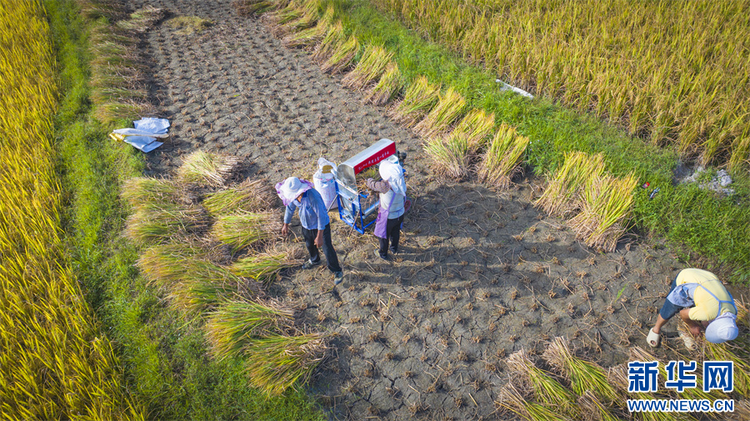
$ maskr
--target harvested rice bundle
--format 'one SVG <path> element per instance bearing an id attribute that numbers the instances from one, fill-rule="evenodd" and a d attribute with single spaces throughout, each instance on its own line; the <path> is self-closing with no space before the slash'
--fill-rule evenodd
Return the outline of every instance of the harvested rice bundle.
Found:
<path id="1" fill-rule="evenodd" d="M 564 163 L 549 181 L 547 187 L 540 198 L 533 205 L 540 207 L 547 213 L 551 215 L 564 217 L 578 210 L 579 204 L 577 197 L 579 193 L 583 188 L 585 180 L 600 175 L 605 171 L 602 153 L 591 156 L 582 152 L 576 152 L 566 153 Z"/>
<path id="2" fill-rule="evenodd" d="M 284 307 L 274 301 L 256 302 L 240 299 L 233 299 L 222 303 L 209 315 L 205 328 L 207 340 L 211 354 L 220 361 L 230 357 L 237 357 L 242 355 L 244 348 L 250 346 L 254 340 L 286 331 L 293 320 L 293 310 Z"/>
<path id="3" fill-rule="evenodd" d="M 311 46 L 321 41 L 328 31 L 333 23 L 334 9 L 330 3 L 323 16 L 314 27 L 297 32 L 286 36 L 282 41 L 283 44 L 288 47 L 306 47 Z"/>
<path id="4" fill-rule="evenodd" d="M 206 152 L 198 150 L 192 153 L 185 158 L 182 165 L 177 170 L 177 175 L 178 179 L 184 182 L 202 185 L 219 187 L 224 185 L 226 179 L 231 173 L 238 161 L 236 157 Z"/>
<path id="5" fill-rule="evenodd" d="M 523 383 L 526 389 L 532 389 L 536 400 L 547 407 L 557 408 L 562 414 L 567 415 L 570 419 L 574 419 L 578 418 L 578 411 L 575 404 L 575 397 L 573 393 L 554 378 L 553 374 L 536 367 L 524 350 L 520 350 L 510 355 L 506 361 L 506 363 L 512 372 L 520 374 L 520 379 Z"/>
<path id="6" fill-rule="evenodd" d="M 165 9 L 148 6 L 134 12 L 130 15 L 130 19 L 120 20 L 115 23 L 121 28 L 131 31 L 143 33 L 152 27 L 166 17 L 167 13 Z"/>
<path id="7" fill-rule="evenodd" d="M 275 10 L 264 15 L 263 19 L 267 22 L 273 33 L 277 33 L 280 26 L 297 19 L 303 16 L 303 12 L 301 8 L 301 1 L 291 0 L 283 8 L 279 8 L 285 3 L 280 3 L 275 6 Z"/>
<path id="8" fill-rule="evenodd" d="M 280 37 L 313 27 L 318 21 L 319 15 L 318 10 L 319 0 L 307 0 L 298 7 L 302 15 L 298 18 L 282 24 L 275 28 L 275 35 Z"/>
<path id="9" fill-rule="evenodd" d="M 146 250 L 136 263 L 141 270 L 145 278 L 151 283 L 163 288 L 171 289 L 178 285 L 221 284 L 237 285 L 243 283 L 242 279 L 227 268 L 213 263 L 209 260 L 209 252 L 193 243 L 185 242 L 183 243 L 154 246 Z"/>
<path id="10" fill-rule="evenodd" d="M 617 421 L 620 419 L 611 413 L 607 406 L 606 407 L 591 390 L 586 390 L 579 398 L 577 402 L 580 409 L 581 417 L 580 419 L 587 421 Z"/>
<path id="11" fill-rule="evenodd" d="M 717 344 L 706 341 L 707 349 L 707 359 L 715 361 L 732 361 L 734 364 L 734 390 L 740 395 L 746 397 L 750 396 L 750 359 L 748 353 L 750 349 L 746 335 L 741 335 L 734 341 Z"/>
<path id="12" fill-rule="evenodd" d="M 354 36 L 350 36 L 347 40 L 336 47 L 329 58 L 321 65 L 321 69 L 325 72 L 334 74 L 341 72 L 350 66 L 360 47 L 358 40 Z"/>
<path id="13" fill-rule="evenodd" d="M 312 58 L 319 63 L 323 63 L 328 60 L 339 46 L 345 42 L 346 38 L 344 34 L 344 30 L 342 22 L 338 21 L 329 27 L 325 35 L 313 52 Z"/>
<path id="14" fill-rule="evenodd" d="M 563 374 L 570 380 L 572 390 L 580 397 L 587 390 L 592 390 L 596 396 L 602 400 L 607 404 L 616 403 L 621 404 L 622 398 L 608 381 L 604 370 L 598 364 L 580 359 L 572 354 L 565 339 L 561 337 L 556 337 L 544 352 L 543 357 L 550 365 Z"/>
<path id="15" fill-rule="evenodd" d="M 628 386 L 629 382 L 628 377 L 628 371 L 627 362 L 610 368 L 607 373 L 607 381 L 617 390 L 622 394 L 624 394 L 630 399 L 653 399 L 658 396 L 652 394 L 641 392 L 628 392 Z M 669 421 L 674 420 L 673 413 L 661 412 L 641 412 L 639 415 L 639 419 L 646 421 Z"/>
<path id="16" fill-rule="evenodd" d="M 210 194 L 203 200 L 203 205 L 209 212 L 214 217 L 240 212 L 253 212 L 266 211 L 277 207 L 278 201 L 278 196 L 270 182 L 264 179 L 258 179 L 254 180 L 248 179 L 235 187 L 230 188 Z"/>
<path id="17" fill-rule="evenodd" d="M 239 15 L 245 17 L 264 13 L 277 7 L 276 1 L 272 0 L 236 0 L 232 3 Z"/>
<path id="18" fill-rule="evenodd" d="M 448 135 L 446 138 L 437 137 L 430 139 L 423 147 L 425 152 L 432 160 L 432 167 L 437 174 L 444 175 L 453 179 L 458 180 L 464 179 L 468 175 L 470 164 L 469 145 L 465 137 Z"/>
<path id="19" fill-rule="evenodd" d="M 177 184 L 171 179 L 163 179 L 147 177 L 134 177 L 125 181 L 122 188 L 121 197 L 134 208 L 137 209 L 147 204 L 170 203 L 174 204 L 178 202 L 180 198 L 180 189 Z"/>
<path id="20" fill-rule="evenodd" d="M 568 420 L 569 418 L 557 412 L 542 405 L 535 403 L 526 401 L 516 387 L 510 381 L 503 390 L 501 396 L 500 402 L 498 403 L 500 407 L 510 410 L 523 419 L 530 421 L 561 421 Z"/>
<path id="21" fill-rule="evenodd" d="M 389 53 L 381 46 L 368 45 L 365 48 L 361 58 L 356 67 L 348 74 L 343 78 L 342 82 L 346 87 L 354 89 L 361 89 L 381 77 L 393 56 L 393 53 Z"/>
<path id="22" fill-rule="evenodd" d="M 580 207 L 581 212 L 570 220 L 569 224 L 576 233 L 578 239 L 591 247 L 601 248 L 608 252 L 615 251 L 618 241 L 627 230 L 627 222 L 630 218 L 634 200 L 633 191 L 639 182 L 633 173 L 623 178 L 618 178 L 605 175 L 594 175 L 586 181 Z"/>
<path id="23" fill-rule="evenodd" d="M 212 235 L 219 241 L 224 244 L 229 245 L 234 253 L 257 242 L 277 238 L 280 232 L 282 224 L 278 214 L 269 212 L 267 213 L 241 213 L 233 215 L 220 216 L 212 229 Z"/>
<path id="24" fill-rule="evenodd" d="M 503 123 L 500 127 L 488 149 L 485 153 L 479 166 L 478 173 L 479 180 L 487 185 L 501 189 L 505 189 L 509 188 L 515 175 L 522 172 L 520 164 L 523 155 L 530 141 L 529 138 L 518 135 L 515 128 Z"/>
<path id="25" fill-rule="evenodd" d="M 299 380 L 304 382 L 316 366 L 320 363 L 324 352 L 327 348 L 321 334 L 306 334 L 297 336 L 273 336 L 256 340 L 245 349 L 246 364 L 245 368 L 251 385 L 262 390 L 269 395 L 280 395 Z"/>
<path id="26" fill-rule="evenodd" d="M 425 117 L 430 110 L 437 104 L 439 97 L 440 87 L 430 84 L 425 76 L 419 76 L 407 89 L 403 99 L 392 108 L 388 113 L 395 122 L 411 127 L 416 124 Z"/>
<path id="27" fill-rule="evenodd" d="M 154 244 L 166 242 L 173 238 L 183 236 L 205 226 L 205 212 L 198 208 L 192 207 L 182 207 L 167 203 L 147 203 L 140 206 L 136 212 L 128 218 L 124 232 L 125 237 L 139 244 Z"/>
<path id="28" fill-rule="evenodd" d="M 229 280 L 225 282 L 192 282 L 186 281 L 180 282 L 172 286 L 171 291 L 168 297 L 179 310 L 198 314 L 215 308 L 221 303 L 227 300 L 248 295 L 247 291 L 244 287 L 242 279 L 237 276 L 236 280 Z"/>
<path id="29" fill-rule="evenodd" d="M 483 109 L 473 109 L 461 120 L 454 130 L 454 132 L 460 133 L 467 138 L 471 152 L 476 153 L 485 146 L 495 124 L 494 113 L 488 115 Z"/>
<path id="30" fill-rule="evenodd" d="M 253 254 L 247 257 L 239 259 L 228 268 L 236 275 L 257 280 L 266 282 L 275 280 L 276 276 L 281 270 L 298 265 L 299 261 L 304 257 L 304 249 L 295 244 L 283 243 L 279 243 L 273 248 L 262 253 Z"/>
<path id="31" fill-rule="evenodd" d="M 414 127 L 415 132 L 424 137 L 430 137 L 446 131 L 463 113 L 466 107 L 466 103 L 463 97 L 450 86 L 445 94 L 440 96 L 437 104 L 427 115 L 427 116 Z"/>
<path id="32" fill-rule="evenodd" d="M 400 70 L 396 64 L 392 62 L 389 62 L 378 83 L 368 90 L 364 99 L 367 102 L 377 105 L 383 105 L 391 101 L 397 94 L 403 85 L 403 81 Z"/>

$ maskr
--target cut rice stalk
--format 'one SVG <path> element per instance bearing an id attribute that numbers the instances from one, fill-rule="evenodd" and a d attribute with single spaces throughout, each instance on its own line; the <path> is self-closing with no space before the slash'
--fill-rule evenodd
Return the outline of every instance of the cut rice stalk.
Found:
<path id="1" fill-rule="evenodd" d="M 184 281 L 173 285 L 169 297 L 177 308 L 182 311 L 196 313 L 198 314 L 217 307 L 221 302 L 243 296 L 240 292 L 242 285 L 242 280 L 238 278 L 234 282 L 217 282 L 209 283 Z"/>
<path id="2" fill-rule="evenodd" d="M 178 203 L 180 195 L 180 190 L 176 183 L 170 179 L 162 179 L 147 177 L 134 177 L 125 181 L 122 188 L 121 197 L 134 208 L 137 209 L 147 204 L 154 204 L 166 202 L 171 203 Z"/>
<path id="3" fill-rule="evenodd" d="M 403 85 L 403 81 L 400 70 L 396 64 L 392 62 L 389 62 L 383 74 L 377 84 L 376 84 L 366 92 L 364 100 L 367 102 L 377 105 L 383 105 L 391 101 L 399 92 Z"/>
<path id="4" fill-rule="evenodd" d="M 247 179 L 237 186 L 208 195 L 203 202 L 203 206 L 208 210 L 210 214 L 216 217 L 241 212 L 259 212 L 271 210 L 278 206 L 278 197 L 275 190 L 269 181 L 264 179 L 251 180 Z"/>
<path id="5" fill-rule="evenodd" d="M 223 186 L 227 178 L 232 172 L 239 160 L 235 156 L 221 155 L 198 150 L 192 153 L 185 158 L 182 164 L 177 170 L 177 175 L 178 179 L 184 182 L 208 186 Z"/>
<path id="6" fill-rule="evenodd" d="M 445 94 L 441 96 L 436 106 L 427 115 L 427 116 L 414 127 L 414 131 L 421 136 L 428 138 L 438 134 L 446 132 L 453 123 L 459 119 L 465 110 L 466 104 L 464 99 L 453 87 L 449 87 Z"/>
<path id="7" fill-rule="evenodd" d="M 220 267 L 215 265 L 208 260 L 208 251 L 189 241 L 184 241 L 179 243 L 154 246 L 149 248 L 141 255 L 136 264 L 141 270 L 145 278 L 151 282 L 161 287 L 169 287 L 181 281 L 200 282 L 222 281 L 232 278 L 232 274 Z"/>
<path id="8" fill-rule="evenodd" d="M 236 9 L 239 15 L 245 17 L 260 14 L 267 12 L 276 8 L 278 6 L 274 0 L 234 0 L 233 5 Z"/>
<path id="9" fill-rule="evenodd" d="M 520 374 L 520 378 L 527 388 L 533 390 L 535 399 L 547 407 L 557 408 L 562 414 L 566 415 L 572 419 L 578 418 L 578 410 L 575 404 L 575 397 L 573 393 L 554 378 L 553 374 L 536 367 L 524 350 L 520 350 L 510 355 L 506 361 L 506 363 L 512 372 Z"/>
<path id="10" fill-rule="evenodd" d="M 588 421 L 617 421 L 620 419 L 612 414 L 608 409 L 591 390 L 586 390 L 579 398 L 577 402 L 581 413 L 581 419 Z"/>
<path id="11" fill-rule="evenodd" d="M 128 218 L 124 232 L 125 237 L 139 244 L 154 244 L 166 242 L 171 239 L 181 237 L 205 226 L 204 213 L 200 209 L 192 207 L 179 207 L 173 204 L 165 203 L 157 204 L 147 203 L 140 206 L 138 211 Z"/>
<path id="12" fill-rule="evenodd" d="M 732 361 L 734 365 L 734 389 L 740 396 L 750 396 L 750 359 L 747 358 L 748 340 L 737 343 L 727 342 L 719 344 L 711 343 L 706 341 L 707 344 L 708 354 L 713 361 Z M 739 355 L 740 351 L 745 353 L 745 359 Z"/>
<path id="13" fill-rule="evenodd" d="M 262 390 L 269 395 L 280 395 L 298 381 L 304 382 L 313 370 L 320 362 L 326 347 L 322 334 L 306 334 L 297 336 L 273 336 L 256 340 L 245 349 L 246 364 L 245 368 L 251 385 Z"/>
<path id="14" fill-rule="evenodd" d="M 513 177 L 522 172 L 520 164 L 524 153 L 530 141 L 527 137 L 519 136 L 514 128 L 503 123 L 500 127 L 488 149 L 485 153 L 481 163 L 479 164 L 478 175 L 479 180 L 491 187 L 502 189 L 506 189 L 510 187 Z"/>
<path id="15" fill-rule="evenodd" d="M 356 37 L 351 36 L 346 41 L 342 43 L 334 50 L 329 58 L 321 65 L 321 69 L 325 72 L 335 74 L 343 71 L 349 67 L 360 48 L 360 45 Z"/>
<path id="16" fill-rule="evenodd" d="M 604 370 L 598 364 L 580 359 L 572 354 L 565 339 L 561 337 L 556 337 L 548 347 L 543 356 L 546 361 L 557 370 L 566 376 L 570 381 L 572 390 L 580 397 L 587 390 L 591 390 L 596 396 L 607 404 L 615 403 L 622 404 L 622 398 L 608 381 Z"/>
<path id="17" fill-rule="evenodd" d="M 381 46 L 368 45 L 365 48 L 361 58 L 356 67 L 348 74 L 343 78 L 342 82 L 346 87 L 354 89 L 361 89 L 381 77 L 394 54 L 389 53 Z"/>
<path id="18" fill-rule="evenodd" d="M 255 339 L 286 332 L 293 321 L 293 310 L 284 307 L 274 301 L 256 302 L 240 299 L 233 299 L 221 303 L 209 316 L 205 328 L 207 340 L 211 354 L 220 361 L 226 358 L 240 356 L 245 348 L 251 345 Z"/>
<path id="19" fill-rule="evenodd" d="M 290 258 L 288 254 L 284 253 L 266 253 L 249 256 L 238 260 L 230 267 L 231 271 L 240 276 L 254 279 L 260 281 L 267 281 L 275 279 L 275 275 L 283 269 L 297 265 L 297 261 Z"/>
<path id="20" fill-rule="evenodd" d="M 339 46 L 345 42 L 346 38 L 344 34 L 344 29 L 341 21 L 337 21 L 336 23 L 330 26 L 322 40 L 315 49 L 312 55 L 313 60 L 322 63 L 326 62 L 332 55 L 336 51 Z"/>
<path id="21" fill-rule="evenodd" d="M 429 83 L 426 77 L 420 76 L 407 88 L 403 100 L 396 104 L 388 113 L 395 122 L 408 126 L 413 126 L 423 119 L 427 114 L 437 103 L 439 99 L 440 86 L 433 85 Z"/>
<path id="22" fill-rule="evenodd" d="M 520 417 L 529 421 L 562 421 L 570 419 L 565 416 L 536 403 L 526 401 L 516 387 L 510 381 L 502 392 L 501 400 L 498 405 L 513 412 Z"/>
<path id="23" fill-rule="evenodd" d="M 307 0 L 297 9 L 302 13 L 299 18 L 284 23 L 275 28 L 276 29 L 275 34 L 279 38 L 291 33 L 296 33 L 302 30 L 308 29 L 314 26 L 318 21 L 319 15 L 318 10 L 319 0 Z"/>
<path id="24" fill-rule="evenodd" d="M 432 160 L 432 164 L 434 171 L 438 174 L 446 176 L 459 181 L 468 175 L 470 166 L 470 155 L 468 154 L 469 148 L 465 138 L 457 136 L 453 137 L 449 136 L 446 138 L 442 138 L 438 137 L 431 139 L 425 144 L 423 148 L 425 152 Z"/>
<path id="25" fill-rule="evenodd" d="M 563 217 L 576 212 L 580 207 L 578 196 L 583 189 L 585 180 L 602 174 L 604 170 L 603 154 L 598 154 L 591 156 L 582 152 L 576 152 L 566 153 L 564 163 L 549 180 L 548 185 L 542 195 L 533 205 L 540 207 L 546 212 L 551 215 Z"/>
<path id="26" fill-rule="evenodd" d="M 321 41 L 328 31 L 333 23 L 334 11 L 333 7 L 330 3 L 323 16 L 314 27 L 286 36 L 282 41 L 283 44 L 288 47 L 306 47 L 311 46 Z"/>
<path id="27" fill-rule="evenodd" d="M 212 234 L 218 241 L 231 247 L 233 253 L 261 241 L 275 239 L 279 237 L 281 228 L 281 222 L 278 215 L 274 213 L 269 212 L 267 213 L 242 213 L 220 217 L 214 225 L 212 229 Z"/>
<path id="28" fill-rule="evenodd" d="M 488 115 L 484 110 L 478 109 L 473 109 L 461 120 L 454 130 L 454 132 L 458 132 L 467 137 L 470 149 L 472 153 L 476 153 L 485 146 L 495 124 L 494 113 Z"/>

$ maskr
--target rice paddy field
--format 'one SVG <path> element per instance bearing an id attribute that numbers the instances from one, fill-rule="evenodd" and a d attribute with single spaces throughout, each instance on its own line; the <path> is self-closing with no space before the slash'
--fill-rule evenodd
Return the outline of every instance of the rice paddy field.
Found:
<path id="1" fill-rule="evenodd" d="M 362 0 L 39 0 L 0 5 L 2 199 L 0 233 L 2 295 L 0 413 L 4 419 L 490 420 L 750 419 L 747 290 L 750 273 L 750 143 L 747 105 L 748 26 L 744 2 L 595 2 Z M 414 204 L 404 223 L 400 253 L 384 261 L 374 257 L 377 242 L 370 232 L 360 235 L 330 212 L 333 243 L 346 275 L 336 288 L 325 265 L 302 271 L 306 253 L 296 217 L 289 237 L 280 236 L 282 207 L 273 186 L 291 175 L 312 180 L 319 156 L 340 163 L 381 138 L 391 138 L 406 155 L 407 185 Z M 665 326 L 661 348 L 650 349 L 644 341 L 676 273 L 689 266 L 715 271 L 738 299 L 740 337 L 729 344 L 687 346 L 675 321 Z M 628 393 L 627 361 L 734 360 L 735 391 Z M 628 413 L 626 399 L 735 399 L 733 413 Z M 146 155 L 107 134 L 142 117 L 168 118 L 172 126 L 162 146 Z M 510 84 L 534 96 L 515 94 Z"/>

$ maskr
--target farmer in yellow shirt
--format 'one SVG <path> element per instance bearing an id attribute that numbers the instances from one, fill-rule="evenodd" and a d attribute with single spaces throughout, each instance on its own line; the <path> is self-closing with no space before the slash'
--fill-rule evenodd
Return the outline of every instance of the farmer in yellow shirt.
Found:
<path id="1" fill-rule="evenodd" d="M 658 346 L 660 342 L 660 328 L 673 316 L 678 313 L 688 326 L 692 334 L 697 337 L 705 327 L 705 339 L 713 343 L 719 343 L 735 339 L 739 333 L 736 323 L 737 308 L 731 295 L 713 273 L 699 269 L 690 268 L 682 270 L 672 283 L 671 289 L 660 312 L 655 325 L 650 331 L 647 338 L 648 344 L 653 347 Z"/>

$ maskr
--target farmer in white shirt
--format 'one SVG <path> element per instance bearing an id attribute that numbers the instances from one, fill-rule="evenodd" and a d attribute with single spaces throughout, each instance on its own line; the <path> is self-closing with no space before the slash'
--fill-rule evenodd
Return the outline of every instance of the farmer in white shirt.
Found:
<path id="1" fill-rule="evenodd" d="M 372 179 L 366 179 L 366 186 L 370 189 L 379 193 L 379 203 L 380 207 L 375 226 L 374 235 L 379 238 L 379 249 L 375 251 L 377 256 L 382 259 L 387 259 L 389 250 L 394 254 L 398 253 L 401 226 L 404 219 L 406 196 L 406 187 L 403 167 L 398 163 L 398 158 L 394 155 L 383 161 L 379 164 L 379 171 L 382 181 L 376 182 Z"/>

